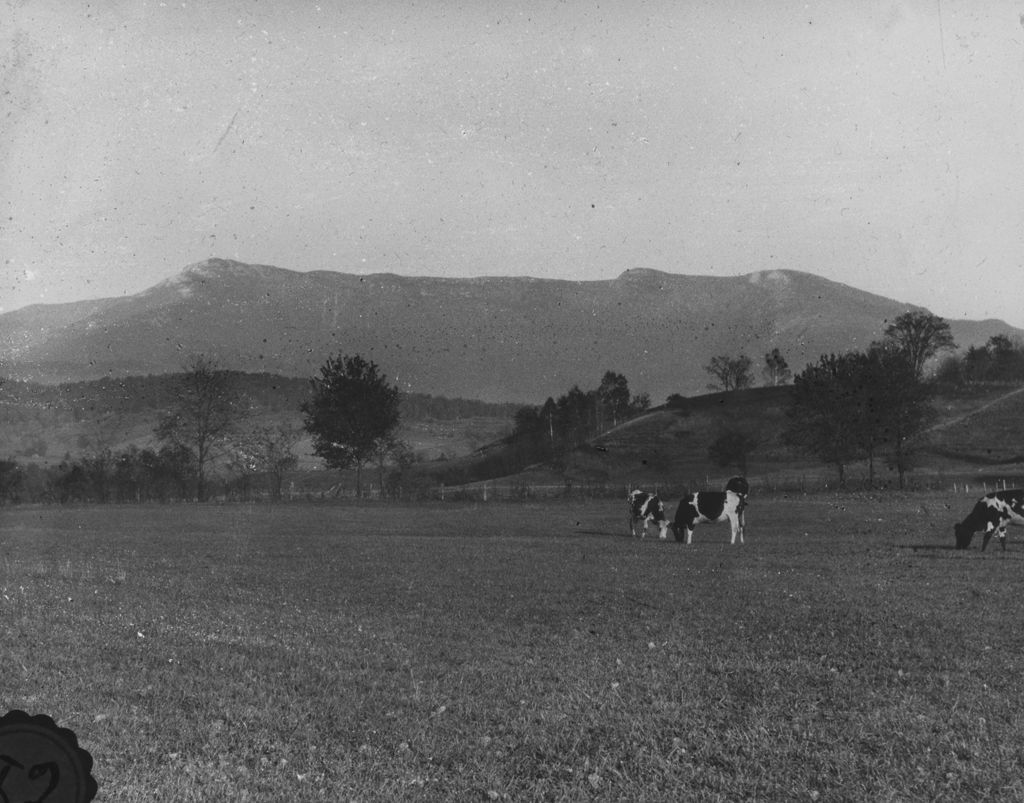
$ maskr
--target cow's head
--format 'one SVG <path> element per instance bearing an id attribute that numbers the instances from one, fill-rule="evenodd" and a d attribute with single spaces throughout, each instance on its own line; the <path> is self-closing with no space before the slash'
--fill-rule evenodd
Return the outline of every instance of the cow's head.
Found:
<path id="1" fill-rule="evenodd" d="M 745 497 L 749 494 L 749 483 L 743 476 L 733 476 L 727 482 L 725 488 L 726 491 L 731 491 Z"/>
<path id="2" fill-rule="evenodd" d="M 974 534 L 974 528 L 965 522 L 954 524 L 954 529 L 956 549 L 960 550 L 969 548 Z"/>

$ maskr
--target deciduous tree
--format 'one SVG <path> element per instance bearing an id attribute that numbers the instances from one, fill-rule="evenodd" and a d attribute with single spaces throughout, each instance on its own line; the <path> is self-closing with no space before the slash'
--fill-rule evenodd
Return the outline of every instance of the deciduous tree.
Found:
<path id="1" fill-rule="evenodd" d="M 766 385 L 774 387 L 788 383 L 792 377 L 792 372 L 789 368 L 787 363 L 781 352 L 778 348 L 773 348 L 771 352 L 767 353 L 764 358 L 765 364 L 762 370 L 762 375 L 765 379 Z"/>
<path id="2" fill-rule="evenodd" d="M 341 470 L 356 467 L 356 496 L 362 495 L 362 470 L 400 424 L 399 389 L 390 385 L 375 363 L 358 356 L 339 356 L 328 359 L 320 370 L 320 375 L 311 379 L 311 397 L 301 404 L 306 430 L 312 435 L 314 452 L 324 460 L 330 468 Z"/>
<path id="3" fill-rule="evenodd" d="M 859 365 L 864 355 L 851 353 L 842 355 L 822 355 L 817 364 L 808 365 L 802 373 L 795 376 L 791 406 L 787 412 L 790 422 L 785 432 L 785 439 L 796 448 L 813 455 L 836 467 L 840 486 L 845 485 L 847 464 L 856 457 L 860 444 L 860 400 L 858 395 Z"/>
<path id="4" fill-rule="evenodd" d="M 875 374 L 877 383 L 874 391 L 879 418 L 882 429 L 882 443 L 886 447 L 888 465 L 897 470 L 899 487 L 904 488 L 906 472 L 911 468 L 915 440 L 937 416 L 931 403 L 934 393 L 934 384 L 923 381 L 906 353 L 889 347 L 884 343 L 872 345 L 868 355 L 876 365 Z"/>
<path id="5" fill-rule="evenodd" d="M 624 375 L 609 370 L 605 372 L 597 391 L 597 396 L 599 403 L 599 429 L 605 429 L 616 426 L 628 416 L 630 411 L 630 391 L 628 381 Z"/>
<path id="6" fill-rule="evenodd" d="M 243 484 L 243 493 L 247 495 L 249 480 L 258 475 L 263 475 L 270 480 L 270 494 L 273 499 L 280 499 L 285 473 L 294 469 L 298 462 L 293 450 L 301 431 L 286 425 L 256 427 L 235 436 L 231 444 L 232 465 L 242 478 Z"/>
<path id="7" fill-rule="evenodd" d="M 720 355 L 712 358 L 709 364 L 705 366 L 705 371 L 712 375 L 717 381 L 707 385 L 708 389 L 714 391 L 730 391 L 742 389 L 751 386 L 752 380 L 750 372 L 752 364 L 751 359 L 744 354 L 734 358 L 727 355 Z"/>
<path id="8" fill-rule="evenodd" d="M 921 432 L 934 413 L 930 405 L 931 386 L 920 379 L 907 353 L 889 342 L 872 345 L 866 353 L 855 352 L 821 357 L 818 364 L 808 366 L 794 381 L 793 401 L 788 412 L 791 421 L 785 436 L 791 444 L 836 466 L 841 486 L 845 481 L 845 467 L 853 459 L 862 457 L 868 460 L 869 483 L 874 485 L 874 460 L 886 449 L 891 463 L 898 471 L 902 488 L 905 473 L 909 468 L 909 440 Z"/>
<path id="9" fill-rule="evenodd" d="M 922 377 L 925 362 L 940 351 L 954 350 L 956 346 L 948 322 L 930 312 L 918 310 L 901 314 L 885 329 L 884 337 L 905 354 L 918 378 Z"/>
<path id="10" fill-rule="evenodd" d="M 191 470 L 195 480 L 197 500 L 206 500 L 208 470 L 214 461 L 223 454 L 228 439 L 239 423 L 248 413 L 249 408 L 242 396 L 233 387 L 230 376 L 226 371 L 220 370 L 212 359 L 199 355 L 191 358 L 178 379 L 170 409 L 162 414 L 155 432 L 157 440 L 173 450 L 184 450 L 191 456 Z"/>

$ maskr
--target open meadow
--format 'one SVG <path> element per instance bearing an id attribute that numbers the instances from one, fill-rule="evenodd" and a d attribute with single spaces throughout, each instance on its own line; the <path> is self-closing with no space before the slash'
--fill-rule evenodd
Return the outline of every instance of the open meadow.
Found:
<path id="1" fill-rule="evenodd" d="M 296 800 L 945 800 L 1024 799 L 1024 539 L 1011 528 L 1008 550 L 954 552 L 952 524 L 967 514 L 976 497 L 896 493 L 758 497 L 748 507 L 746 545 L 729 547 L 727 524 L 700 525 L 691 545 L 628 538 L 625 501 L 566 500 L 532 504 L 121 506 L 0 508 L 0 633 L 3 661 L 0 707 L 46 714 L 73 730 L 94 759 L 100 801 Z"/>

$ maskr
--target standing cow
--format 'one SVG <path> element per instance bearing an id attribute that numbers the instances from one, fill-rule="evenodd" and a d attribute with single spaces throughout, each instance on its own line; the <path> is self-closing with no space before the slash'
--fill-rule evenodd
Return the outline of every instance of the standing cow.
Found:
<path id="1" fill-rule="evenodd" d="M 666 540 L 669 523 L 666 517 L 664 505 L 658 496 L 641 490 L 634 490 L 628 495 L 629 517 L 630 531 L 633 536 L 637 537 L 636 524 L 639 521 L 643 523 L 638 537 L 644 538 L 647 533 L 648 525 L 654 523 L 659 529 L 659 539 Z"/>
<path id="2" fill-rule="evenodd" d="M 955 524 L 954 529 L 956 549 L 968 549 L 975 533 L 979 531 L 984 531 L 982 551 L 986 548 L 993 534 L 999 539 L 1003 550 L 1006 549 L 1006 528 L 1008 524 L 1024 526 L 1024 490 L 1015 489 L 992 492 L 980 498 L 970 513 L 962 522 Z"/>
<path id="3" fill-rule="evenodd" d="M 745 515 L 749 485 L 744 477 L 733 477 L 726 483 L 726 490 L 721 492 L 709 491 L 697 492 L 683 497 L 677 510 L 673 525 L 676 540 L 691 544 L 694 529 L 698 523 L 729 521 L 731 526 L 731 544 L 735 544 L 738 536 L 740 544 L 744 543 Z"/>

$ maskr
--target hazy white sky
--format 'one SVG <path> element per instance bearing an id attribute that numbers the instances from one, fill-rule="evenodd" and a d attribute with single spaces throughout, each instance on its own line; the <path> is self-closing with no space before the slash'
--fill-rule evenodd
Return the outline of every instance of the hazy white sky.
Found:
<path id="1" fill-rule="evenodd" d="M 211 255 L 292 269 L 458 276 L 513 274 L 549 278 L 608 279 L 636 265 L 675 273 L 729 275 L 776 267 L 809 271 L 956 318 L 997 317 L 1024 328 L 1024 3 L 970 0 L 789 2 L 785 0 L 572 2 L 302 1 L 7 0 L 0 12 L 0 308 L 136 293 Z"/>

